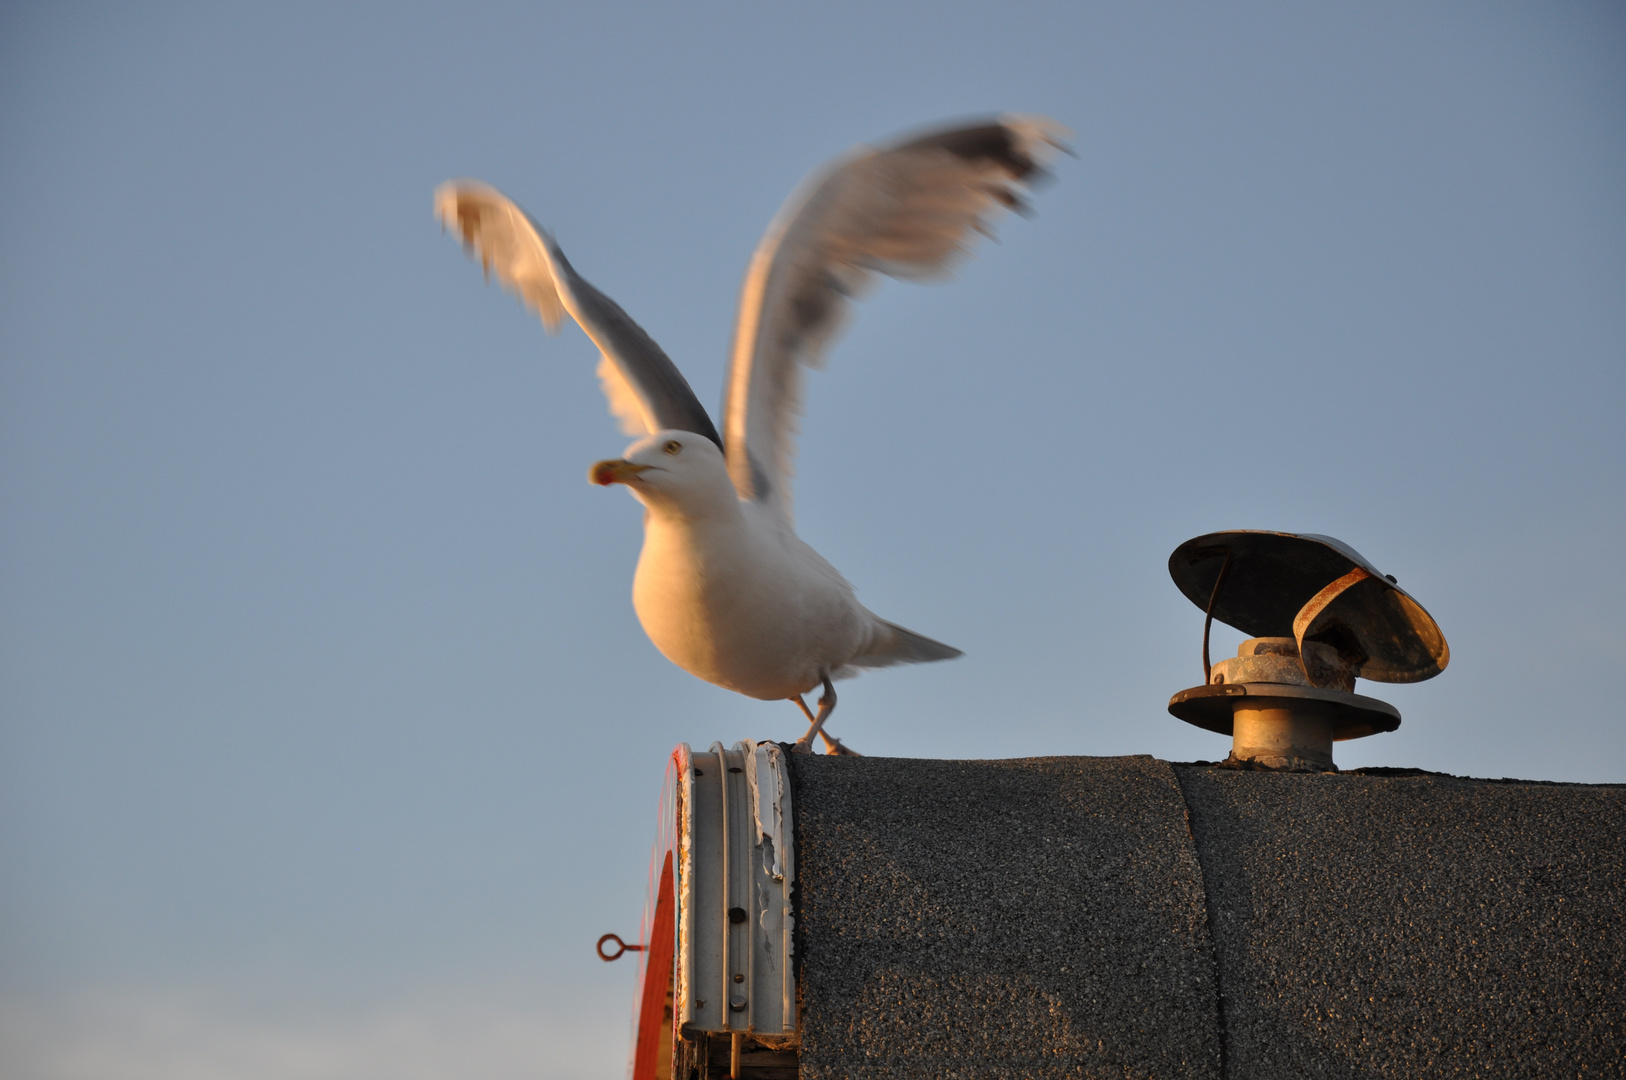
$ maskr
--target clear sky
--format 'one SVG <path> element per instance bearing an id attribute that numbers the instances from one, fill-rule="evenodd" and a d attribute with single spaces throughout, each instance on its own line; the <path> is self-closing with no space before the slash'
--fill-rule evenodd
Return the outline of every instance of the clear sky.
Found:
<path id="1" fill-rule="evenodd" d="M 799 463 L 798 526 L 880 614 L 966 650 L 964 659 L 848 682 L 831 729 L 865 753 L 959 757 L 1145 753 L 1176 760 L 1223 757 L 1227 743 L 1167 716 L 1168 695 L 1200 681 L 1200 615 L 1168 580 L 1166 556 L 1189 536 L 1238 527 L 1329 533 L 1356 547 L 1428 606 L 1452 644 L 1451 668 L 1421 686 L 1361 685 L 1404 713 L 1399 732 L 1338 746 L 1339 762 L 1569 781 L 1626 782 L 1626 10 L 1618 4 L 824 4 L 5 5 L 0 26 L 0 1073 L 23 1080 L 403 1080 L 621 1076 L 634 969 L 592 957 L 599 933 L 636 931 L 663 762 L 674 743 L 798 735 L 793 707 L 735 697 L 671 667 L 643 637 L 629 602 L 641 510 L 623 490 L 590 488 L 585 467 L 624 446 L 592 378 L 596 351 L 573 326 L 555 338 L 463 255 L 430 215 L 436 183 L 469 176 L 500 186 L 555 232 L 580 271 L 635 315 L 715 405 L 740 277 L 763 226 L 803 174 L 851 145 L 936 120 L 1006 110 L 1045 113 L 1077 133 L 1033 220 L 1009 219 L 954 283 L 877 289 L 811 385 Z"/>

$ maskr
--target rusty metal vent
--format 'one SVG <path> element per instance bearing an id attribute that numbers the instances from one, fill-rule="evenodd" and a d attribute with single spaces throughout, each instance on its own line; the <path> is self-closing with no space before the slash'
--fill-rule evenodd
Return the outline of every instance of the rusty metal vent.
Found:
<path id="1" fill-rule="evenodd" d="M 1328 536 L 1236 529 L 1204 535 L 1181 544 L 1168 560 L 1171 576 L 1184 595 L 1205 612 L 1202 649 L 1204 685 L 1174 694 L 1168 711 L 1191 724 L 1234 737 L 1231 762 L 1269 768 L 1332 769 L 1331 742 L 1396 730 L 1400 713 L 1385 702 L 1353 693 L 1356 677 L 1398 683 L 1422 681 L 1440 673 L 1449 662 L 1449 648 L 1436 622 L 1417 601 L 1348 545 Z M 1209 629 L 1214 618 L 1252 635 L 1234 658 L 1210 664 Z"/>
<path id="2" fill-rule="evenodd" d="M 1217 619 L 1254 637 L 1294 637 L 1302 650 L 1304 640 L 1325 642 L 1356 667 L 1358 676 L 1376 681 L 1402 683 L 1422 681 L 1441 673 L 1449 661 L 1449 648 L 1437 624 L 1418 602 L 1347 544 L 1327 536 L 1237 529 L 1198 537 L 1179 546 L 1168 559 L 1171 576 L 1184 595 Z"/>

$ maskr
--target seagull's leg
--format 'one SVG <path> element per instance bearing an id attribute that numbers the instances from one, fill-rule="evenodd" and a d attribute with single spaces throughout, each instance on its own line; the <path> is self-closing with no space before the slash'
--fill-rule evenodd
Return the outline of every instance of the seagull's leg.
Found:
<path id="1" fill-rule="evenodd" d="M 811 725 L 817 725 L 814 715 L 800 695 L 795 695 L 787 699 L 797 705 L 806 717 Z M 793 745 L 792 751 L 799 753 L 811 753 L 811 728 L 809 735 Z"/>
<path id="2" fill-rule="evenodd" d="M 836 705 L 836 694 L 829 676 L 821 673 L 824 693 L 819 700 L 819 709 L 816 717 L 812 718 L 812 725 L 809 730 L 793 747 L 795 752 L 810 753 L 814 737 L 820 734 L 823 725 Z M 799 695 L 796 700 L 805 713 L 809 711 Z"/>
<path id="3" fill-rule="evenodd" d="M 842 756 L 864 756 L 847 747 L 836 737 L 821 729 L 818 734 L 824 741 L 827 754 Z M 811 724 L 817 724 L 814 714 L 807 706 L 804 700 L 799 695 L 789 699 L 798 705 Z M 811 746 L 802 747 L 799 742 L 798 747 L 804 752 L 811 752 Z"/>

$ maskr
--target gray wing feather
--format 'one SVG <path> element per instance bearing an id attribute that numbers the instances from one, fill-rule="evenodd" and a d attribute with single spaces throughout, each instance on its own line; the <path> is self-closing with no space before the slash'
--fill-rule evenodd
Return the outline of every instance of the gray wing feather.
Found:
<path id="1" fill-rule="evenodd" d="M 642 429 L 646 434 L 666 428 L 694 432 L 723 445 L 708 414 L 675 364 L 642 328 L 615 303 L 576 273 L 550 234 L 540 228 L 513 202 L 491 187 L 471 181 L 444 183 L 435 194 L 436 213 L 445 227 L 454 231 L 484 266 L 539 314 L 550 333 L 556 330 L 567 312 L 603 352 L 601 372 L 612 409 L 630 429 Z"/>
<path id="2" fill-rule="evenodd" d="M 877 273 L 919 281 L 947 275 L 966 252 L 974 234 L 991 235 L 987 218 L 1001 209 L 1024 210 L 1023 192 L 1044 174 L 1044 166 L 1061 146 L 1065 129 L 1042 117 L 1011 117 L 952 126 L 877 149 L 860 147 L 808 179 L 785 204 L 758 245 L 744 283 L 725 391 L 724 436 L 731 476 L 741 497 L 769 504 L 790 522 L 794 443 L 802 397 L 802 368 L 821 366 L 825 350 Z"/>

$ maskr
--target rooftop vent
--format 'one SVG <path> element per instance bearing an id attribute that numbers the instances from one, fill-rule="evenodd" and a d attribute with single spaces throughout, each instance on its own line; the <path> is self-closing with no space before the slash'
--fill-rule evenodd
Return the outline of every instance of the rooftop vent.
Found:
<path id="1" fill-rule="evenodd" d="M 1237 529 L 1203 535 L 1178 546 L 1169 559 L 1170 574 L 1183 594 L 1205 612 L 1202 649 L 1204 685 L 1175 693 L 1167 708 L 1176 718 L 1234 739 L 1227 763 L 1262 768 L 1318 771 L 1333 770 L 1332 743 L 1398 729 L 1402 717 L 1391 704 L 1353 692 L 1356 678 L 1398 683 L 1423 681 L 1440 673 L 1449 661 L 1449 648 L 1435 621 L 1417 601 L 1346 544 L 1327 536 Z M 1209 663 L 1209 631 L 1215 618 L 1253 636 L 1242 643 L 1235 658 Z"/>

